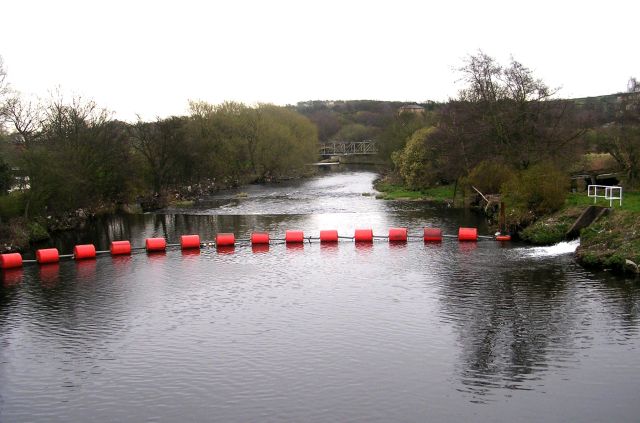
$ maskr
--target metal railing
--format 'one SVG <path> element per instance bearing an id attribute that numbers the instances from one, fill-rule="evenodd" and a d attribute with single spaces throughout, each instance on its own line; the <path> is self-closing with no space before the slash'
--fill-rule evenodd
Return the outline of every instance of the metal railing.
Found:
<path id="1" fill-rule="evenodd" d="M 320 155 L 326 156 L 339 155 L 372 155 L 378 153 L 376 142 L 369 140 L 364 141 L 344 142 L 340 141 L 321 143 L 319 147 Z"/>
<path id="2" fill-rule="evenodd" d="M 609 200 L 611 208 L 614 200 L 619 200 L 619 205 L 622 206 L 622 187 L 618 186 L 592 185 L 588 185 L 588 197 L 594 198 L 594 204 L 598 203 L 597 202 L 598 198 L 604 198 L 605 200 Z"/>

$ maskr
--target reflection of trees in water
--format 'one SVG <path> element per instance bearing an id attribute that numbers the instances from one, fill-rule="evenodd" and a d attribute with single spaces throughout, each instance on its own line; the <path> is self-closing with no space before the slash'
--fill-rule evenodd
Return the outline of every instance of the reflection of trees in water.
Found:
<path id="1" fill-rule="evenodd" d="M 578 300 L 568 288 L 565 272 L 561 266 L 546 265 L 509 268 L 497 274 L 485 269 L 487 273 L 476 270 L 472 272 L 457 270 L 446 286 L 447 292 L 443 296 L 446 312 L 453 321 L 460 334 L 462 368 L 461 373 L 462 382 L 472 394 L 482 396 L 494 388 L 523 389 L 532 389 L 531 381 L 541 378 L 540 373 L 545 371 L 549 361 L 563 360 L 558 355 L 571 355 L 570 349 L 573 341 L 572 334 L 582 322 L 575 313 L 579 310 Z M 555 360 L 549 360 L 548 354 L 556 354 Z"/>

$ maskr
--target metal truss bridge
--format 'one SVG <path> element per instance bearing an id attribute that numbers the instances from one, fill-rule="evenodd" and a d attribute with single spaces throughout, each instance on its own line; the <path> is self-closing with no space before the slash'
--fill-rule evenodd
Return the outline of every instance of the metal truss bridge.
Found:
<path id="1" fill-rule="evenodd" d="M 376 142 L 369 140 L 363 141 L 340 141 L 328 142 L 319 144 L 320 155 L 325 156 L 364 155 L 374 155 L 378 153 Z"/>

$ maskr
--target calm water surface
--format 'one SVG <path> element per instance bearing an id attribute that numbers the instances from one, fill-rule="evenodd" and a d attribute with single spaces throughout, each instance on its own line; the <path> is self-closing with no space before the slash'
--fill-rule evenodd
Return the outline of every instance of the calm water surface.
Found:
<path id="1" fill-rule="evenodd" d="M 313 243 L 293 248 L 280 244 L 255 250 L 245 244 L 224 252 L 206 249 L 194 254 L 171 249 L 164 254 L 135 253 L 130 257 L 101 257 L 94 261 L 37 267 L 4 274 L 0 294 L 0 422 L 160 422 L 193 421 L 249 422 L 290 421 L 321 422 L 526 421 L 637 422 L 640 415 L 639 282 L 590 273 L 574 264 L 570 252 L 576 245 L 535 248 L 484 241 L 472 245 L 446 239 L 440 246 L 421 243 L 357 245 L 347 241 L 329 247 Z M 484 234 L 487 227 L 472 214 L 415 202 L 384 202 L 361 193 L 372 192 L 373 171 L 327 172 L 314 179 L 270 186 L 253 186 L 209 199 L 195 209 L 171 210 L 161 214 L 109 219 L 78 234 L 62 236 L 54 243 L 67 253 L 75 242 L 93 242 L 105 249 L 112 239 L 128 239 L 141 246 L 145 237 L 164 236 L 174 242 L 181 234 L 196 233 L 209 240 L 218 232 L 232 232 L 245 239 L 253 230 L 266 230 L 281 237 L 286 229 L 303 229 L 306 235 L 317 235 L 321 229 L 338 229 L 341 235 L 352 235 L 355 228 L 371 228 L 381 236 L 392 226 L 407 226 L 417 236 L 423 226 L 436 226 L 453 235 L 461 225 L 478 226 Z"/>

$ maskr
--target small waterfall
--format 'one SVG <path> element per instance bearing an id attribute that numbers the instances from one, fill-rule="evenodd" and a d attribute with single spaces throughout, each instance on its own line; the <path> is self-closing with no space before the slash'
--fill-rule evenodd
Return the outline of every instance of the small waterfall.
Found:
<path id="1" fill-rule="evenodd" d="M 549 246 L 528 248 L 522 249 L 523 254 L 529 257 L 549 257 L 567 254 L 571 254 L 575 252 L 580 243 L 578 238 L 577 240 L 568 241 L 562 242 Z"/>

